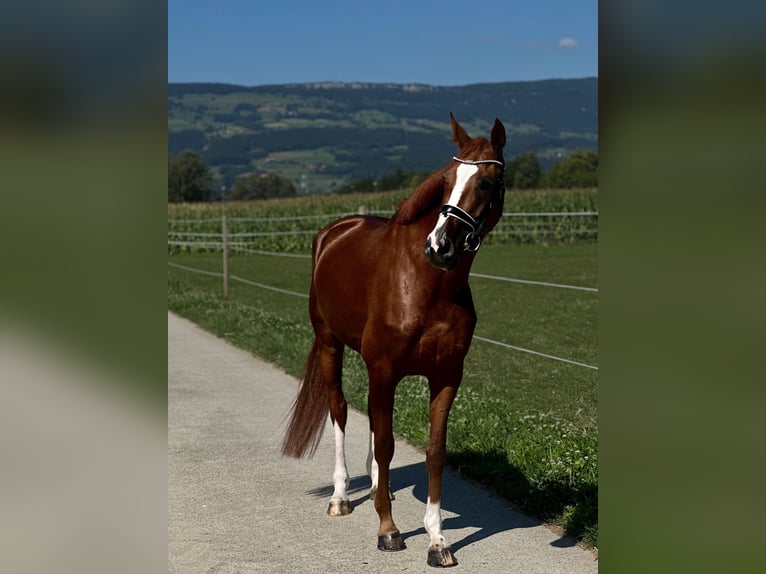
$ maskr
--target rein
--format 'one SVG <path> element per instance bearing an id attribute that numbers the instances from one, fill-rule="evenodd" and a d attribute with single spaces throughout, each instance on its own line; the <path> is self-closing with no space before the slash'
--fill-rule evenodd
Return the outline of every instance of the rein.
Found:
<path id="1" fill-rule="evenodd" d="M 481 244 L 480 232 L 486 219 L 486 214 L 492 207 L 492 201 L 487 207 L 478 220 L 461 208 L 455 205 L 449 204 L 445 204 L 440 208 L 440 213 L 446 217 L 453 217 L 471 229 L 471 232 L 466 236 L 463 247 L 465 251 L 473 252 L 478 251 Z M 504 162 L 492 159 L 478 160 L 469 160 L 463 159 L 453 156 L 453 160 L 469 165 L 494 164 L 504 167 Z"/>

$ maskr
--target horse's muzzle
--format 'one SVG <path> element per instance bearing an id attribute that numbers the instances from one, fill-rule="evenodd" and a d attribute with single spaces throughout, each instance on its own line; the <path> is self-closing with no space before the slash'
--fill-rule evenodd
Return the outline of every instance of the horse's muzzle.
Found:
<path id="1" fill-rule="evenodd" d="M 450 270 L 457 266 L 458 260 L 457 252 L 451 242 L 448 239 L 440 244 L 436 250 L 434 250 L 429 240 L 426 241 L 424 251 L 430 263 L 435 267 L 446 270 Z"/>

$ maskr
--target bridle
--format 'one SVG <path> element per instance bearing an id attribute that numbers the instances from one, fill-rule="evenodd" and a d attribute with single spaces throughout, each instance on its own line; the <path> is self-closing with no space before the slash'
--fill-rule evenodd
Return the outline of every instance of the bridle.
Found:
<path id="1" fill-rule="evenodd" d="M 476 219 L 460 207 L 448 203 L 443 205 L 440 209 L 440 214 L 457 219 L 471 230 L 466 236 L 464 241 L 463 250 L 471 252 L 477 251 L 481 245 L 480 231 L 493 204 L 492 199 L 478 219 Z M 492 159 L 478 160 L 469 160 L 463 159 L 453 156 L 452 159 L 461 163 L 470 165 L 491 164 L 495 164 L 504 168 L 504 162 Z M 500 188 L 504 194 L 504 186 L 501 177 Z"/>

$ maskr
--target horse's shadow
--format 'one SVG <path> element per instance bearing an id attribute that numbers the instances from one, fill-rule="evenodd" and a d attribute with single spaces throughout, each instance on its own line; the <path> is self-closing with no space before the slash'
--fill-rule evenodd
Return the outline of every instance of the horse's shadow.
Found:
<path id="1" fill-rule="evenodd" d="M 455 516 L 444 519 L 443 525 L 445 532 L 476 527 L 476 531 L 459 540 L 450 541 L 454 552 L 499 533 L 515 529 L 535 527 L 542 523 L 513 510 L 504 502 L 488 494 L 486 490 L 471 482 L 459 478 L 452 469 L 445 468 L 442 483 L 442 510 Z M 422 502 L 424 512 L 427 499 L 427 488 L 428 480 L 424 462 L 400 467 L 392 467 L 390 473 L 391 492 L 395 494 L 411 487 L 416 499 Z M 367 475 L 359 475 L 350 479 L 349 494 L 351 499 L 349 504 L 352 511 L 357 507 L 369 500 L 370 480 Z M 329 499 L 333 491 L 332 485 L 315 488 L 309 491 L 310 495 Z M 550 544 L 559 548 L 573 546 L 575 541 L 567 537 L 563 537 Z M 426 534 L 425 528 L 421 527 L 402 533 L 404 539 L 417 535 Z"/>

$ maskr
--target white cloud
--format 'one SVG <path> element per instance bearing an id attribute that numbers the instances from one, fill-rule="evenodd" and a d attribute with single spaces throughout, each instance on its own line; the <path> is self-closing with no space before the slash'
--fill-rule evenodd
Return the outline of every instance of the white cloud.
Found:
<path id="1" fill-rule="evenodd" d="M 571 49 L 578 48 L 579 44 L 577 40 L 573 38 L 565 37 L 560 39 L 558 44 L 560 48 Z"/>

